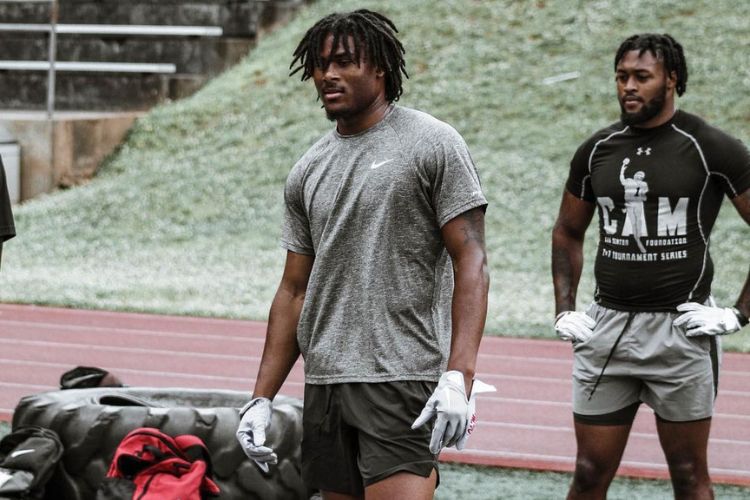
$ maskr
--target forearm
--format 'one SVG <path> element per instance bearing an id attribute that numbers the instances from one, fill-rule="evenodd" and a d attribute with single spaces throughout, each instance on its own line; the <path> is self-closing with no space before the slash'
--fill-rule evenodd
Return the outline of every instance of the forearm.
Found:
<path id="1" fill-rule="evenodd" d="M 750 317 L 750 269 L 749 271 L 745 283 L 739 296 L 735 304 L 736 308 L 747 317 Z"/>
<path id="2" fill-rule="evenodd" d="M 732 199 L 732 202 L 741 217 L 750 225 L 750 189 L 744 190 L 744 192 Z M 739 311 L 743 313 L 746 317 L 750 317 L 750 270 L 749 272 L 744 285 L 735 305 Z"/>
<path id="3" fill-rule="evenodd" d="M 304 294 L 295 294 L 280 287 L 273 300 L 269 315 L 269 319 L 264 349 L 254 389 L 253 397 L 265 397 L 272 399 L 276 395 L 295 363 L 300 353 L 296 336 L 297 326 L 304 299 Z"/>
<path id="4" fill-rule="evenodd" d="M 553 231 L 552 246 L 552 269 L 555 300 L 555 314 L 569 310 L 575 310 L 577 289 L 583 266 L 583 238 L 571 235 L 563 228 L 556 226 Z"/>
<path id="5" fill-rule="evenodd" d="M 468 395 L 475 372 L 479 346 L 484 329 L 487 311 L 489 283 L 489 275 L 487 267 L 486 255 L 483 251 L 480 255 L 467 256 L 454 263 L 454 288 L 452 304 L 452 336 L 450 354 L 448 362 L 448 370 L 455 370 L 463 372 Z"/>

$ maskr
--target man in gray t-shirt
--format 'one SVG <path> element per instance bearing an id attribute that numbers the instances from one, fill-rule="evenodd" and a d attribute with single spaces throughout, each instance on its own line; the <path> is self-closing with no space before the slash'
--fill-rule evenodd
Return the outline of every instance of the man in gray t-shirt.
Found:
<path id="1" fill-rule="evenodd" d="M 265 470 L 277 458 L 263 443 L 272 400 L 300 354 L 304 357 L 306 378 L 302 454 L 303 475 L 308 485 L 336 498 L 382 498 L 409 491 L 410 498 L 431 498 L 437 482 L 437 455 L 444 446 L 464 446 L 473 419 L 468 402 L 487 308 L 488 279 L 484 238 L 484 211 L 487 204 L 472 160 L 462 137 L 450 126 L 425 113 L 392 104 L 400 95 L 404 52 L 392 22 L 378 13 L 363 10 L 326 16 L 308 31 L 293 55 L 304 80 L 312 77 L 326 113 L 337 126 L 309 149 L 290 171 L 284 191 L 285 209 L 281 242 L 288 254 L 283 276 L 271 308 L 266 343 L 252 399 L 245 407 L 237 434 L 245 452 Z"/>

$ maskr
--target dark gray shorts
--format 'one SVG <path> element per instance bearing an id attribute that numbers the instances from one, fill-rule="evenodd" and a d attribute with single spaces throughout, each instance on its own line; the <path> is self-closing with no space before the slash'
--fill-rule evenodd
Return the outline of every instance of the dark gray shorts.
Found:
<path id="1" fill-rule="evenodd" d="M 353 383 L 322 385 L 306 384 L 304 398 L 302 456 L 302 474 L 307 486 L 316 489 L 360 496 L 365 487 L 398 472 L 409 472 L 428 478 L 433 469 L 438 470 L 437 456 L 429 451 L 431 424 L 412 431 L 411 425 L 418 416 L 436 386 L 435 382 L 417 381 L 398 381 L 382 383 Z"/>
<path id="2" fill-rule="evenodd" d="M 719 338 L 710 336 L 687 337 L 682 329 L 672 325 L 678 313 L 660 312 L 632 312 L 612 310 L 593 303 L 585 312 L 597 321 L 593 336 L 588 340 L 574 345 L 573 392 L 573 405 L 576 418 L 584 423 L 619 424 L 631 422 L 639 403 L 643 402 L 649 405 L 659 417 L 665 420 L 678 422 L 704 419 L 712 415 L 718 382 L 720 355 Z"/>

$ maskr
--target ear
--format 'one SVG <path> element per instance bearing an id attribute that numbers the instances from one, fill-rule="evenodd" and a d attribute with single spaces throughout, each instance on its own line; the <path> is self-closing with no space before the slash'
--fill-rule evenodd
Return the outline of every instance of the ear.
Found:
<path id="1" fill-rule="evenodd" d="M 385 72 L 385 71 L 379 68 L 377 68 L 375 73 L 377 78 L 384 78 Z"/>
<path id="2" fill-rule="evenodd" d="M 676 86 L 677 76 L 676 72 L 674 71 L 673 71 L 668 75 L 666 85 L 667 83 L 667 88 L 670 90 L 674 90 Z"/>

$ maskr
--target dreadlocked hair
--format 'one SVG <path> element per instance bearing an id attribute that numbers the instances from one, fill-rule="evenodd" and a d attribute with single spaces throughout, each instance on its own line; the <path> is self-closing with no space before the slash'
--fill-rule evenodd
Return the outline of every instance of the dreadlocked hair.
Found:
<path id="1" fill-rule="evenodd" d="M 408 78 L 404 57 L 405 49 L 396 36 L 397 30 L 393 22 L 381 14 L 365 9 L 360 9 L 349 13 L 333 13 L 323 18 L 308 30 L 293 53 L 293 59 L 290 65 L 290 77 L 301 70 L 301 80 L 304 81 L 312 77 L 315 68 L 324 67 L 320 52 L 327 37 L 332 34 L 333 40 L 332 46 L 334 50 L 341 44 L 345 48 L 347 56 L 358 62 L 365 56 L 371 64 L 385 72 L 385 97 L 390 102 L 397 101 L 402 93 L 402 75 Z M 353 54 L 346 40 L 350 35 L 353 40 Z"/>
<path id="2" fill-rule="evenodd" d="M 688 79 L 688 70 L 682 46 L 673 37 L 668 34 L 660 34 L 647 33 L 634 35 L 626 39 L 620 46 L 616 54 L 614 63 L 616 71 L 617 65 L 627 52 L 634 50 L 638 50 L 640 55 L 647 51 L 651 52 L 654 56 L 662 61 L 666 72 L 669 74 L 675 73 L 676 77 L 676 85 L 675 89 L 678 96 L 680 96 L 685 92 Z"/>

